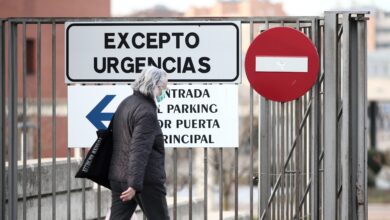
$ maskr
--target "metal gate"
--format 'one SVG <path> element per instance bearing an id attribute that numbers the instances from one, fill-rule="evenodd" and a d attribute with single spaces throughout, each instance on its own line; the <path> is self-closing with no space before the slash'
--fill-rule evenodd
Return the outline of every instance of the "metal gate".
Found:
<path id="1" fill-rule="evenodd" d="M 166 18 L 166 20 L 239 20 L 242 24 L 242 44 L 249 43 L 261 31 L 278 26 L 288 26 L 298 29 L 307 35 L 317 47 L 321 61 L 319 78 L 313 89 L 300 99 L 286 103 L 276 103 L 260 98 L 248 87 L 245 93 L 249 98 L 248 106 L 242 103 L 241 128 L 240 147 L 235 149 L 179 149 L 167 149 L 167 158 L 172 164 L 167 166 L 168 180 L 168 196 L 172 198 L 171 219 L 226 219 L 230 217 L 236 219 L 367 219 L 366 152 L 366 12 L 326 12 L 324 17 L 245 17 L 223 18 Z M 107 211 L 108 191 L 87 181 L 73 179 L 74 172 L 86 151 L 63 148 L 62 140 L 66 133 L 66 98 L 63 69 L 63 24 L 67 21 L 134 21 L 157 20 L 157 18 L 12 18 L 0 20 L 1 122 L 0 189 L 1 198 L 0 219 L 102 219 Z M 197 195 L 193 190 L 201 191 Z M 247 186 L 248 191 L 240 186 Z M 240 85 L 241 90 L 247 87 Z M 248 203 L 245 207 L 242 200 Z M 247 83 L 243 77 L 243 84 Z"/>

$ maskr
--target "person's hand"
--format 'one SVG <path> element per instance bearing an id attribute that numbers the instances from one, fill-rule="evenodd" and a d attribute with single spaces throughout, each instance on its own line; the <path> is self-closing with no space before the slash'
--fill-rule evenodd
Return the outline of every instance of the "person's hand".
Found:
<path id="1" fill-rule="evenodd" d="M 122 192 L 122 193 L 120 197 L 120 198 L 123 202 L 128 201 L 130 201 L 134 196 L 136 192 L 132 187 L 129 187 L 126 191 Z"/>

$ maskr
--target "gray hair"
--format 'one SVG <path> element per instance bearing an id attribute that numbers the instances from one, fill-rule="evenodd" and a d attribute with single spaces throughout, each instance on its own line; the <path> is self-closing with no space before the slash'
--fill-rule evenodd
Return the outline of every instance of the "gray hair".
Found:
<path id="1" fill-rule="evenodd" d="M 168 77 L 166 72 L 164 70 L 157 68 L 153 66 L 149 66 L 144 69 L 135 81 L 132 87 L 134 91 L 137 91 L 141 93 L 146 96 L 153 97 L 154 99 L 154 89 L 158 86 L 162 85 L 163 81 Z"/>

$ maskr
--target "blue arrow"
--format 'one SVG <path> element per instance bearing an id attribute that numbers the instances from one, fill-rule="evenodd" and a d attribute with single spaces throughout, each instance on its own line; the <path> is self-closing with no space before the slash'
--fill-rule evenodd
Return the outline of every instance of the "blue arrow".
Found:
<path id="1" fill-rule="evenodd" d="M 105 107 L 111 102 L 116 95 L 106 95 L 92 110 L 86 117 L 98 130 L 101 129 L 107 129 L 107 127 L 101 122 L 104 121 L 110 121 L 113 116 L 114 113 L 104 113 L 102 112 Z"/>

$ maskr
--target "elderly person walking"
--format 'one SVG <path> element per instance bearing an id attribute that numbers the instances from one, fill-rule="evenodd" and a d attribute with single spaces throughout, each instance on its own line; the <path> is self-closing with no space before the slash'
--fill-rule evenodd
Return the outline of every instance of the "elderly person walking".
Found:
<path id="1" fill-rule="evenodd" d="M 156 102 L 161 101 L 165 96 L 168 78 L 167 73 L 163 70 L 153 67 L 147 67 L 142 72 L 132 86 L 134 91 L 134 94 L 124 99 L 118 107 L 113 118 L 113 152 L 110 166 L 109 177 L 112 190 L 112 198 L 111 215 L 110 219 L 119 220 L 129 220 L 133 214 L 138 204 L 142 208 L 148 220 L 162 220 L 169 219 L 166 198 L 166 192 L 165 183 L 166 179 L 165 168 L 165 156 L 163 135 L 157 119 L 157 109 Z"/>

